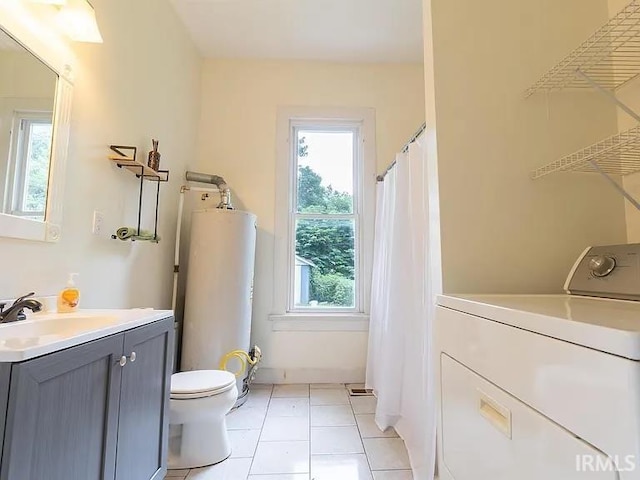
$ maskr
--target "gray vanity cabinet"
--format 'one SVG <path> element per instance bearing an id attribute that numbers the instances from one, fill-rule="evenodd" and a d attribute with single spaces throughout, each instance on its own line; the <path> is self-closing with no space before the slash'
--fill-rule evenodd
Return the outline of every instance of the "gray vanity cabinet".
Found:
<path id="1" fill-rule="evenodd" d="M 120 399 L 120 410 L 118 432 L 118 444 L 116 466 L 116 480 L 162 480 L 166 471 L 161 468 L 166 465 L 166 458 L 168 447 L 168 426 L 170 378 L 173 360 L 173 319 L 169 322 L 160 322 L 126 333 L 124 340 L 124 351 L 129 361 L 122 370 L 122 385 Z"/>
<path id="2" fill-rule="evenodd" d="M 164 475 L 169 394 L 173 343 L 173 318 L 168 318 L 151 324 L 31 360 L 12 365 L 4 440 L 0 470 L 0 480 L 158 480 Z M 2 372 L 0 368 L 0 387 L 2 383 Z"/>
<path id="3" fill-rule="evenodd" d="M 2 466 L 2 480 L 58 480 L 75 479 L 98 480 L 114 478 L 119 391 L 122 369 L 118 363 L 122 354 L 123 338 L 121 334 L 13 365 L 12 370 Z"/>

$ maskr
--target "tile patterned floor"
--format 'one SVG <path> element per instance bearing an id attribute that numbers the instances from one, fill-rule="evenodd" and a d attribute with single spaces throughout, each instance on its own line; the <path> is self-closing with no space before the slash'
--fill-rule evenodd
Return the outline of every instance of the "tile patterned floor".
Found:
<path id="1" fill-rule="evenodd" d="M 375 397 L 350 397 L 344 384 L 324 385 L 254 385 L 246 404 L 226 418 L 233 451 L 229 459 L 215 466 L 188 470 L 174 470 L 168 472 L 166 480 L 413 480 L 404 443 L 393 430 L 381 433 L 374 421 Z"/>

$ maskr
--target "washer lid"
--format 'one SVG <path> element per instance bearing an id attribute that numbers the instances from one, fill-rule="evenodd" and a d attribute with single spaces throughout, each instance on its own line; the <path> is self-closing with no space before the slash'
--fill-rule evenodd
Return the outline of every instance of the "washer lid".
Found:
<path id="1" fill-rule="evenodd" d="M 182 372 L 171 375 L 171 394 L 185 395 L 212 392 L 226 389 L 235 384 L 236 380 L 235 376 L 229 372 L 218 370 L 198 370 L 194 371 Z"/>
<path id="2" fill-rule="evenodd" d="M 640 361 L 640 301 L 630 301 L 569 295 L 488 295 L 439 295 L 437 301 L 439 306 L 476 316 L 483 319 L 500 323 L 568 342 L 633 360 Z"/>

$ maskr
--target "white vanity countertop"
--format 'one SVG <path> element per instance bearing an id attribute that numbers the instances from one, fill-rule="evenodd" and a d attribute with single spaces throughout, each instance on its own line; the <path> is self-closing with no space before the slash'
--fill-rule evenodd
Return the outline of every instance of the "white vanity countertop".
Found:
<path id="1" fill-rule="evenodd" d="M 0 324 L 0 362 L 19 362 L 72 347 L 154 322 L 172 316 L 173 312 L 169 310 L 139 309 L 128 309 L 124 310 L 80 310 L 70 314 L 46 313 L 33 314 L 23 321 L 5 324 Z"/>

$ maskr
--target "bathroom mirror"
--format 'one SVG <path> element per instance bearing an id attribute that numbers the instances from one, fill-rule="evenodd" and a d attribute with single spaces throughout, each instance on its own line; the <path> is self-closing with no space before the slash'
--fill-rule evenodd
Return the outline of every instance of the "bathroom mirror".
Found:
<path id="1" fill-rule="evenodd" d="M 53 113 L 58 75 L 39 59 L 7 34 L 0 30 L 0 111 L 0 211 L 5 214 L 45 222 L 53 131 Z"/>
<path id="2" fill-rule="evenodd" d="M 33 29 L 33 18 L 29 18 L 29 11 L 2 11 L 8 7 L 0 6 L 0 236 L 30 240 L 55 242 L 60 238 L 62 215 L 62 190 L 67 151 L 71 94 L 71 67 L 64 60 L 61 43 L 56 51 L 55 42 L 49 37 L 45 29 Z"/>

